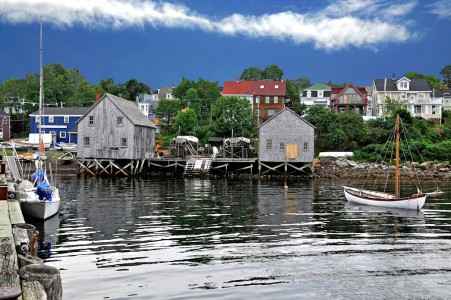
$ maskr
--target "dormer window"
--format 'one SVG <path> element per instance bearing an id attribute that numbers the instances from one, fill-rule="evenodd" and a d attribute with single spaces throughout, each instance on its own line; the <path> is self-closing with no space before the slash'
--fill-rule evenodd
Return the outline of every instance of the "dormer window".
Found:
<path id="1" fill-rule="evenodd" d="M 280 87 L 277 85 L 275 85 L 275 89 L 278 89 Z"/>
<path id="2" fill-rule="evenodd" d="M 260 88 L 263 89 L 264 89 L 264 85 L 260 85 Z"/>

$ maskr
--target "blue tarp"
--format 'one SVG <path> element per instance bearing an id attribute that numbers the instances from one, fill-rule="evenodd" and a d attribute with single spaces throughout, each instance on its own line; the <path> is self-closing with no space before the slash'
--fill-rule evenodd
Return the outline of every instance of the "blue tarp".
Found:
<path id="1" fill-rule="evenodd" d="M 32 178 L 34 181 L 39 182 L 43 181 L 45 176 L 45 173 L 43 169 L 39 169 L 41 170 L 37 170 L 33 173 Z"/>
<path id="2" fill-rule="evenodd" d="M 52 201 L 52 191 L 50 186 L 47 182 L 43 182 L 36 190 L 36 194 L 38 195 L 39 200 L 45 200 Z"/>

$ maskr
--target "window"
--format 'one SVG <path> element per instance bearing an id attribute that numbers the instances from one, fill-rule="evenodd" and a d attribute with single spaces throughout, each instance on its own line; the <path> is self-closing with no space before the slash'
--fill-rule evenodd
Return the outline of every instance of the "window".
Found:
<path id="1" fill-rule="evenodd" d="M 424 99 L 425 98 L 423 93 L 418 93 L 417 98 L 420 99 Z"/>
<path id="2" fill-rule="evenodd" d="M 414 106 L 414 113 L 421 113 L 421 106 Z"/>
<path id="3" fill-rule="evenodd" d="M 60 134 L 60 138 L 61 138 L 65 139 L 66 137 L 66 132 L 65 131 L 61 131 Z"/>
<path id="4" fill-rule="evenodd" d="M 318 91 L 311 91 L 311 97 L 318 97 Z"/>
<path id="5" fill-rule="evenodd" d="M 127 147 L 127 138 L 121 138 L 121 147 L 123 148 Z"/>
<path id="6" fill-rule="evenodd" d="M 266 109 L 265 112 L 266 116 L 275 116 L 273 115 L 277 114 L 278 110 L 276 109 Z"/>
<path id="7" fill-rule="evenodd" d="M 123 117 L 122 116 L 118 116 L 117 119 L 117 126 L 123 126 Z"/>
<path id="8" fill-rule="evenodd" d="M 271 139 L 267 139 L 266 142 L 266 149 L 267 151 L 272 150 L 272 141 Z"/>
<path id="9" fill-rule="evenodd" d="M 258 95 L 255 99 L 255 103 L 258 104 L 260 99 L 260 98 Z"/>
<path id="10" fill-rule="evenodd" d="M 306 151 L 308 150 L 308 143 L 306 142 L 304 142 L 303 146 L 303 150 Z"/>
<path id="11" fill-rule="evenodd" d="M 284 151 L 285 149 L 285 143 L 283 142 L 279 142 L 279 149 L 280 151 Z"/>
<path id="12" fill-rule="evenodd" d="M 275 85 L 275 89 L 278 89 L 280 87 L 277 85 Z"/>
<path id="13" fill-rule="evenodd" d="M 405 81 L 404 81 L 399 84 L 401 84 L 401 88 L 403 89 L 407 89 L 408 87 L 408 83 Z"/>
<path id="14" fill-rule="evenodd" d="M 265 103 L 268 104 L 270 103 L 270 97 L 269 96 L 265 96 Z"/>
<path id="15" fill-rule="evenodd" d="M 49 123 L 54 123 L 54 116 L 49 116 L 49 120 L 48 118 Z"/>
<path id="16" fill-rule="evenodd" d="M 85 147 L 89 147 L 90 145 L 90 137 L 84 137 L 84 145 Z"/>
<path id="17" fill-rule="evenodd" d="M 89 119 L 88 124 L 91 126 L 95 125 L 94 124 L 94 116 L 89 116 Z"/>
<path id="18" fill-rule="evenodd" d="M 278 104 L 278 99 L 279 101 L 278 97 L 279 96 L 274 96 L 274 104 Z"/>
<path id="19" fill-rule="evenodd" d="M 64 116 L 64 123 L 69 123 L 69 116 Z"/>
<path id="20" fill-rule="evenodd" d="M 434 104 L 432 107 L 432 114 L 436 114 L 436 107 Z"/>

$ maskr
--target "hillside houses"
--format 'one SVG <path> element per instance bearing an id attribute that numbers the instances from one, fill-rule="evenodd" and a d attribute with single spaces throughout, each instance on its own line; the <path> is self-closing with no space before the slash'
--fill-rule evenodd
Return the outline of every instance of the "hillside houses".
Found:
<path id="1" fill-rule="evenodd" d="M 373 82 L 372 105 L 373 116 L 383 117 L 386 113 L 387 100 L 390 99 L 403 103 L 412 116 L 432 120 L 437 124 L 441 124 L 441 113 L 443 105 L 441 98 L 432 98 L 432 90 L 425 78 L 417 78 L 409 79 L 405 77 L 397 79 L 394 73 L 392 78 L 375 79 Z"/>
<path id="2" fill-rule="evenodd" d="M 252 108 L 255 113 L 255 119 L 257 126 L 264 122 L 279 112 L 285 107 L 286 93 L 286 81 L 264 80 L 257 80 L 255 81 L 228 81 L 224 82 L 224 86 L 221 94 L 224 96 L 234 96 L 246 98 L 251 104 Z"/>

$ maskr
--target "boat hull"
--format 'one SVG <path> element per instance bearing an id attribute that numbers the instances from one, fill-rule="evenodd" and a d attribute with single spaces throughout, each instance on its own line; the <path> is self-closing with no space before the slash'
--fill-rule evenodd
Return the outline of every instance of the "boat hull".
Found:
<path id="1" fill-rule="evenodd" d="M 375 206 L 394 208 L 406 209 L 413 210 L 420 210 L 424 206 L 426 199 L 426 195 L 422 195 L 405 198 L 399 198 L 395 199 L 371 197 L 360 195 L 358 191 L 344 187 L 344 191 L 346 199 L 350 202 L 355 203 L 366 205 Z"/>
<path id="2" fill-rule="evenodd" d="M 50 201 L 46 200 L 24 200 L 20 202 L 24 214 L 30 217 L 41 219 L 45 220 L 58 213 L 59 209 L 60 200 L 54 200 Z"/>
<path id="3" fill-rule="evenodd" d="M 30 190 L 22 194 L 20 201 L 22 210 L 25 215 L 31 217 L 44 220 L 49 218 L 53 216 L 59 212 L 60 201 L 59 192 L 57 189 L 52 192 L 52 200 L 39 200 L 34 190 Z"/>

